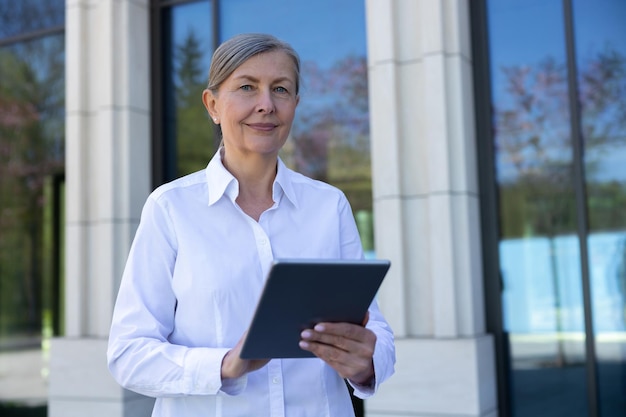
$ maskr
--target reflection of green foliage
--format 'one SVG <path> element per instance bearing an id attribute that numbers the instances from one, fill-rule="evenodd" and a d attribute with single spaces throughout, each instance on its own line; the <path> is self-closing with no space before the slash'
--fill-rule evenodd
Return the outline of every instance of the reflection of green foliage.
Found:
<path id="1" fill-rule="evenodd" d="M 204 72 L 201 62 L 202 54 L 200 43 L 194 32 L 190 31 L 182 44 L 177 46 L 175 57 L 176 79 L 176 109 L 177 167 L 179 176 L 205 168 L 214 151 L 213 130 L 201 100 L 201 95 L 206 83 Z"/>
<path id="2" fill-rule="evenodd" d="M 48 276 L 44 261 L 53 252 L 48 239 L 46 242 L 44 209 L 49 203 L 44 192 L 48 178 L 62 171 L 64 155 L 64 77 L 63 37 L 49 37 L 37 41 L 22 43 L 10 48 L 0 49 L 0 141 L 0 335 L 21 332 L 39 332 L 41 325 L 41 310 L 44 287 L 50 284 L 44 278 Z"/>
<path id="3" fill-rule="evenodd" d="M 621 184 L 615 180 L 610 182 L 597 182 L 589 183 L 587 187 L 587 191 L 589 211 L 589 220 L 590 228 L 595 231 L 608 230 L 622 230 L 626 228 L 626 184 Z"/>
<path id="4" fill-rule="evenodd" d="M 536 235 L 553 236 L 570 232 L 575 229 L 576 225 L 574 199 L 573 190 L 556 183 L 541 183 L 520 182 L 505 185 L 500 188 L 501 211 L 507 215 L 502 216 L 501 232 L 504 239 L 522 236 L 531 236 Z"/>
<path id="5" fill-rule="evenodd" d="M 549 57 L 534 67 L 522 66 L 502 68 L 506 81 L 506 99 L 495 111 L 496 141 L 500 170 L 500 193 L 503 237 L 508 238 L 532 234 L 551 236 L 576 231 L 575 196 L 573 178 L 573 155 L 568 100 L 566 67 Z M 626 152 L 626 71 L 626 57 L 613 50 L 607 49 L 583 61 L 579 69 L 580 103 L 583 115 L 582 126 L 585 149 L 585 162 L 590 226 L 592 230 L 623 229 L 626 225 L 626 184 L 601 180 L 599 174 L 604 153 L 619 148 Z"/>

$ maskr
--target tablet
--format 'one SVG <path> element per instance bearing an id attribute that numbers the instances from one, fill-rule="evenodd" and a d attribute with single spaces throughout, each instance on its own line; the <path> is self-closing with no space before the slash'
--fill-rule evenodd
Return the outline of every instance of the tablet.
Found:
<path id="1" fill-rule="evenodd" d="M 273 262 L 254 314 L 240 355 L 242 359 L 298 358 L 314 357 L 313 353 L 300 349 L 299 344 L 301 331 L 321 322 L 346 322 L 361 324 L 390 266 L 389 260 L 375 260 L 281 259 Z"/>

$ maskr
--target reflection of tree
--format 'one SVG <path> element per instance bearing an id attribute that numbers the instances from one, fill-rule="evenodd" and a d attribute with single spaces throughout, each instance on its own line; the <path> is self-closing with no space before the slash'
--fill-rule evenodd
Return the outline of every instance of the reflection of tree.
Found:
<path id="1" fill-rule="evenodd" d="M 614 50 L 607 49 L 588 59 L 581 75 L 579 88 L 583 119 L 582 127 L 586 146 L 603 146 L 614 144 L 626 145 L 626 57 Z"/>
<path id="2" fill-rule="evenodd" d="M 291 162 L 294 168 L 307 175 L 321 180 L 330 182 L 339 187 L 346 193 L 355 211 L 363 209 L 371 211 L 371 175 L 369 149 L 369 123 L 367 77 L 367 69 L 365 57 L 355 57 L 351 56 L 335 63 L 329 70 L 322 69 L 313 62 L 307 62 L 303 67 L 303 77 L 305 81 L 297 117 L 292 130 L 292 142 L 285 152 L 285 159 Z"/>
<path id="3" fill-rule="evenodd" d="M 561 332 L 562 312 L 554 239 L 559 234 L 573 233 L 576 229 L 576 218 L 573 177 L 573 144 L 570 131 L 566 67 L 550 57 L 533 67 L 523 66 L 502 68 L 506 85 L 506 99 L 501 102 L 495 112 L 496 144 L 499 157 L 501 204 L 503 238 L 530 235 L 546 236 L 550 240 L 552 273 L 555 298 L 556 331 Z M 586 155 L 587 179 L 596 179 L 586 182 L 591 228 L 621 229 L 626 226 L 626 215 L 623 209 L 626 198 L 626 185 L 615 181 L 607 183 L 594 176 L 600 169 L 599 161 L 603 149 L 614 149 L 618 145 L 626 145 L 626 106 L 623 99 L 626 95 L 626 58 L 614 50 L 606 50 L 579 64 L 579 102 L 583 113 L 582 131 Z M 557 364 L 562 364 L 565 359 L 560 342 Z M 603 210 L 594 210 L 603 204 Z"/>
<path id="4" fill-rule="evenodd" d="M 503 67 L 506 83 L 507 101 L 496 108 L 496 144 L 499 155 L 501 172 L 502 206 L 509 215 L 504 217 L 503 232 L 506 237 L 521 236 L 528 233 L 551 236 L 575 230 L 575 213 L 572 178 L 572 144 L 570 135 L 566 67 L 550 57 L 534 67 Z M 579 70 L 580 103 L 583 115 L 582 126 L 587 156 L 586 163 L 588 178 L 593 178 L 598 169 L 603 149 L 614 149 L 618 144 L 626 146 L 626 105 L 623 99 L 626 95 L 626 58 L 617 52 L 608 50 L 584 61 Z M 622 228 L 626 223 L 626 215 L 618 203 L 626 198 L 626 185 L 615 182 L 607 183 L 598 180 L 587 182 L 590 207 L 597 202 L 603 209 L 601 215 L 590 209 L 592 228 Z M 607 211 L 606 202 L 612 202 L 611 207 Z"/>
<path id="5" fill-rule="evenodd" d="M 205 70 L 202 65 L 203 51 L 199 38 L 194 32 L 190 31 L 181 44 L 177 45 L 174 58 L 176 101 L 176 116 L 177 164 L 178 175 L 182 175 L 202 169 L 206 166 L 214 151 L 212 126 L 208 121 L 208 117 L 201 100 L 201 94 L 206 85 L 206 79 Z"/>
<path id="6" fill-rule="evenodd" d="M 63 37 L 56 37 L 21 44 L 11 49 L 0 49 L 0 154 L 0 281 L 3 311 L 0 332 L 28 330 L 38 332 L 41 325 L 43 258 L 50 248 L 44 248 L 43 230 L 44 226 L 43 209 L 45 205 L 44 190 L 46 178 L 62 171 L 64 154 L 64 70 Z"/>

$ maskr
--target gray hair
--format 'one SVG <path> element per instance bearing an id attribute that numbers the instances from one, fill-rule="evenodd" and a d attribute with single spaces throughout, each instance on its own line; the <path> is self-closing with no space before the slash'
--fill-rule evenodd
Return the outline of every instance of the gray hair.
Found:
<path id="1" fill-rule="evenodd" d="M 251 33 L 234 36 L 220 45 L 214 52 L 209 72 L 209 79 L 207 89 L 216 92 L 224 81 L 241 65 L 250 58 L 256 55 L 267 52 L 276 51 L 283 51 L 293 60 L 296 83 L 296 96 L 299 92 L 300 82 L 300 58 L 296 51 L 287 43 L 269 34 Z"/>

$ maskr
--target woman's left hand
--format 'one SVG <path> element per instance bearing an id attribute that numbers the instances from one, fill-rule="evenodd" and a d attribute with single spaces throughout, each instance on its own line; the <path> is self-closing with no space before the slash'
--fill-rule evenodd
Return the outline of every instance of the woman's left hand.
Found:
<path id="1" fill-rule="evenodd" d="M 373 357 L 376 340 L 376 335 L 370 330 L 361 325 L 346 323 L 318 323 L 311 329 L 304 330 L 301 334 L 300 348 L 309 351 L 324 361 L 337 371 L 342 378 L 346 378 L 359 385 L 369 385 L 374 376 Z"/>

